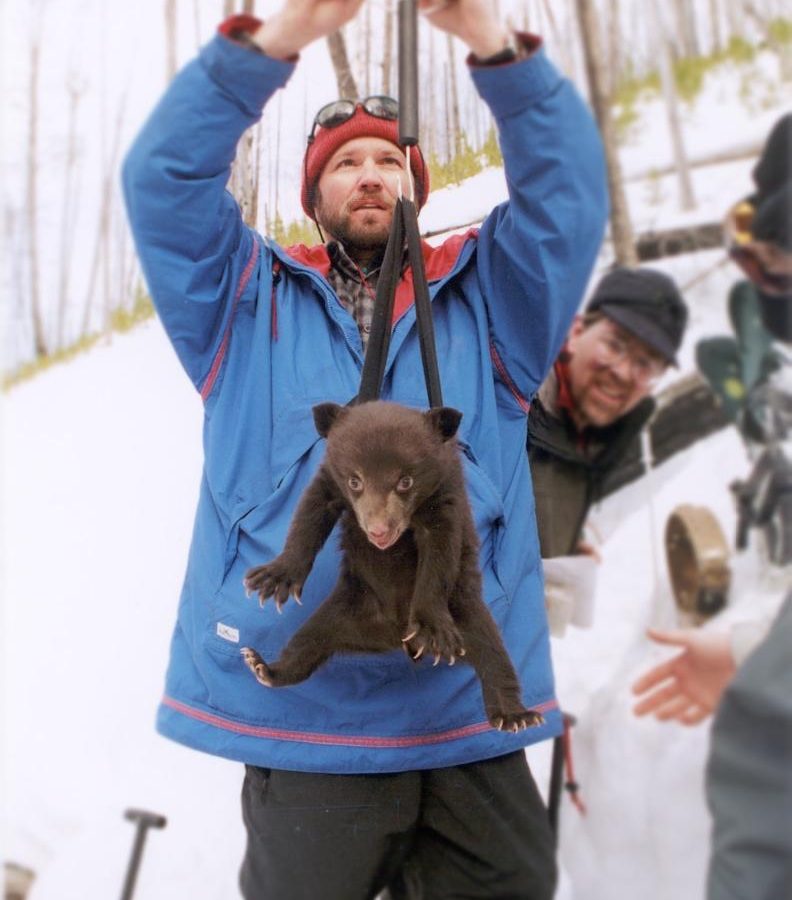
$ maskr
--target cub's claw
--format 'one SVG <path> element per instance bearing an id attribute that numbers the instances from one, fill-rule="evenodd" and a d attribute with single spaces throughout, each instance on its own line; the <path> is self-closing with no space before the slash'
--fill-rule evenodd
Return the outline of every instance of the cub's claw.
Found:
<path id="1" fill-rule="evenodd" d="M 541 713 L 535 710 L 520 710 L 522 711 L 511 713 L 505 713 L 501 712 L 491 715 L 489 718 L 490 723 L 495 730 L 517 733 L 521 730 L 531 727 L 536 727 L 544 724 L 545 721 Z"/>
<path id="2" fill-rule="evenodd" d="M 442 621 L 438 623 L 425 624 L 420 622 L 408 624 L 408 633 L 402 638 L 403 646 L 408 654 L 415 660 L 420 659 L 425 653 L 434 657 L 433 666 L 437 666 L 442 659 L 447 659 L 449 665 L 454 665 L 458 657 L 462 657 L 465 653 L 459 632 L 450 618 L 448 622 Z"/>
<path id="3" fill-rule="evenodd" d="M 258 592 L 260 608 L 264 606 L 267 599 L 273 597 L 279 613 L 290 595 L 294 597 L 296 602 L 301 605 L 301 593 L 306 574 L 301 571 L 281 556 L 268 564 L 252 568 L 246 574 L 243 580 L 243 584 L 248 597 Z"/>
<path id="4" fill-rule="evenodd" d="M 259 683 L 268 687 L 272 687 L 271 673 L 268 666 L 257 652 L 251 648 L 245 647 L 240 650 L 244 661 Z"/>

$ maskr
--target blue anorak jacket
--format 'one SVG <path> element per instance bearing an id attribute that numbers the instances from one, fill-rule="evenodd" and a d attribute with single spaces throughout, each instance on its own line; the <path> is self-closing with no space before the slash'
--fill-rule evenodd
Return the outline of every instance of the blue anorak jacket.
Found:
<path id="1" fill-rule="evenodd" d="M 203 751 L 260 766 L 331 773 L 393 772 L 460 764 L 506 753 L 558 733 L 562 725 L 554 693 L 532 493 L 525 443 L 528 402 L 552 363 L 582 295 L 602 237 L 607 205 L 602 149 L 592 118 L 571 85 L 556 72 L 540 48 L 527 59 L 503 66 L 473 68 L 473 80 L 497 121 L 510 199 L 490 213 L 480 229 L 424 249 L 445 403 L 464 412 L 459 435 L 478 535 L 485 597 L 520 677 L 526 706 L 544 711 L 546 725 L 515 734 L 498 732 L 487 724 L 479 683 L 471 667 L 414 662 L 403 652 L 335 656 L 303 683 L 279 689 L 262 688 L 244 664 L 239 648 L 250 646 L 272 660 L 330 592 L 338 571 L 338 538 L 331 534 L 304 587 L 301 606 L 289 600 L 282 613 L 244 594 L 244 572 L 280 554 L 295 505 L 323 459 L 324 443 L 315 432 L 311 406 L 326 400 L 346 404 L 358 391 L 364 354 L 358 328 L 325 279 L 330 264 L 324 247 L 284 249 L 246 227 L 226 186 L 238 139 L 259 117 L 269 97 L 287 82 L 295 64 L 269 58 L 218 34 L 174 80 L 139 135 L 125 161 L 123 179 L 130 221 L 150 293 L 173 346 L 204 403 L 204 468 L 192 542 L 157 727 L 163 735 Z M 382 398 L 421 408 L 427 407 L 410 271 L 399 286 Z"/>

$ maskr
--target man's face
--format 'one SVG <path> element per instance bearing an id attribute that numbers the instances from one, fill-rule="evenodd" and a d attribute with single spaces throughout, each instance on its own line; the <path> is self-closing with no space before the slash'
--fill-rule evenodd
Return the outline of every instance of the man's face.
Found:
<path id="1" fill-rule="evenodd" d="M 566 343 L 570 356 L 569 367 L 569 386 L 575 408 L 571 415 L 579 429 L 588 425 L 603 427 L 611 424 L 634 408 L 648 394 L 667 367 L 666 362 L 656 351 L 608 318 L 603 318 L 587 326 L 580 317 L 574 323 Z"/>
<path id="2" fill-rule="evenodd" d="M 384 247 L 388 238 L 394 206 L 398 197 L 398 185 L 401 181 L 403 194 L 408 195 L 408 179 L 405 156 L 398 147 L 386 140 L 374 137 L 361 137 L 346 142 L 332 155 L 319 178 L 315 210 L 318 222 L 323 229 L 343 244 L 348 252 L 377 250 Z"/>

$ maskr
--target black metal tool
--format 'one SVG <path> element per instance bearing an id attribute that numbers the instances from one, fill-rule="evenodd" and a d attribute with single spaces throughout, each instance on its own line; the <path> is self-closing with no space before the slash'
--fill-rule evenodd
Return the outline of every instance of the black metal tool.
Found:
<path id="1" fill-rule="evenodd" d="M 147 832 L 149 828 L 163 829 L 166 825 L 168 820 L 163 816 L 146 810 L 131 808 L 125 811 L 124 818 L 136 824 L 136 832 L 124 883 L 121 900 L 131 900 L 138 874 Z"/>
<path id="2" fill-rule="evenodd" d="M 419 131 L 418 122 L 418 30 L 417 5 L 416 0 L 399 0 L 398 9 L 398 53 L 399 117 L 399 141 L 402 146 L 415 146 L 418 142 Z"/>

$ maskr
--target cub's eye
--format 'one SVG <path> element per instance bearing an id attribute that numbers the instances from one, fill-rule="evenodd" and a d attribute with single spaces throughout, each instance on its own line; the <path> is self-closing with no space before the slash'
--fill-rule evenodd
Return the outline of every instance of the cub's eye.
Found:
<path id="1" fill-rule="evenodd" d="M 401 477 L 397 485 L 396 491 L 401 492 L 407 492 L 413 487 L 414 481 L 412 477 L 407 475 Z"/>
<path id="2" fill-rule="evenodd" d="M 349 477 L 348 482 L 348 486 L 352 491 L 357 493 L 363 490 L 363 483 L 362 479 L 354 475 Z"/>

